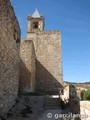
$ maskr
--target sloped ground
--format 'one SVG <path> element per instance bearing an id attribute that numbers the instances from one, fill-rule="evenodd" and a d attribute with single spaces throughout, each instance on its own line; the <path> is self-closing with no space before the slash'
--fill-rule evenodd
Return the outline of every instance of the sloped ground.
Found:
<path id="1" fill-rule="evenodd" d="M 81 120 L 79 119 L 75 119 L 62 117 L 63 114 L 69 114 L 70 112 L 70 111 L 69 107 L 62 109 L 60 109 L 62 108 L 57 105 L 59 105 L 58 103 L 58 99 L 54 100 L 50 100 L 52 99 L 50 98 L 45 97 L 47 96 L 35 96 L 31 95 L 27 94 L 29 95 L 20 95 L 18 99 L 17 98 L 16 103 L 8 113 L 9 114 L 5 115 L 2 119 L 1 117 L 0 120 Z M 56 101 L 57 103 L 54 102 Z M 51 101 L 51 104 L 50 102 Z"/>
<path id="2" fill-rule="evenodd" d="M 35 96 L 25 95 L 21 95 L 16 101 L 16 103 L 8 113 L 8 114 L 3 117 L 2 120 L 32 120 L 37 116 L 42 113 L 44 109 L 43 106 L 44 100 L 44 96 Z"/>

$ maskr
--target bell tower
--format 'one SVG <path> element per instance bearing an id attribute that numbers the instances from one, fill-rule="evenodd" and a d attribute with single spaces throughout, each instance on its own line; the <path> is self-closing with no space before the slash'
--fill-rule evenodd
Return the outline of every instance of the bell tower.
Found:
<path id="1" fill-rule="evenodd" d="M 39 31 L 43 31 L 44 29 L 44 17 L 40 15 L 37 9 L 36 9 L 32 16 L 28 16 L 27 20 L 28 19 L 27 33 L 27 37 L 28 37 L 30 33 L 34 33 Z"/>

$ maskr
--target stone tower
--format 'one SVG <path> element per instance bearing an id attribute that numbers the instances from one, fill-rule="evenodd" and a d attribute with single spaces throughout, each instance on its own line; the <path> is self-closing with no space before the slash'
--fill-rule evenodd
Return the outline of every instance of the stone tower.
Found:
<path id="1" fill-rule="evenodd" d="M 29 38 L 29 35 L 34 32 L 43 31 L 44 29 L 44 17 L 42 15 L 41 17 L 37 9 L 36 10 L 32 16 L 28 16 L 28 21 L 27 34 L 27 38 Z"/>
<path id="2" fill-rule="evenodd" d="M 37 9 L 36 10 L 32 16 L 28 16 L 28 21 L 27 34 L 27 38 L 25 39 L 23 39 L 23 41 L 21 44 L 21 46 L 24 46 L 21 49 L 21 58 L 24 64 L 28 67 L 32 64 L 33 64 L 34 68 L 33 70 L 35 70 L 33 73 L 31 67 L 30 69 L 28 68 L 31 75 L 35 77 L 30 77 L 35 79 L 30 80 L 28 76 L 27 78 L 25 75 L 25 82 L 21 82 L 23 87 L 23 88 L 25 87 L 24 83 L 28 82 L 26 83 L 33 84 L 28 87 L 30 90 L 32 85 L 33 86 L 34 85 L 33 90 L 36 92 L 52 94 L 57 94 L 59 89 L 63 87 L 63 81 L 62 64 L 62 53 L 61 36 L 61 32 L 57 30 L 49 31 L 44 31 L 44 17 L 40 15 Z M 25 41 L 31 41 L 32 41 L 34 47 L 33 48 L 35 49 L 31 49 L 31 47 L 30 42 L 28 44 L 28 48 Z M 30 55 L 31 55 L 31 59 L 35 56 L 35 61 L 34 58 L 30 63 Z M 34 51 L 35 55 L 31 54 L 30 50 L 31 51 Z M 22 78 L 21 81 L 22 81 L 23 77 L 23 76 L 25 72 L 24 72 L 21 78 Z M 31 62 L 34 62 L 34 64 L 32 63 Z M 26 56 L 28 57 L 25 57 Z M 35 75 L 32 75 L 33 74 Z M 34 81 L 34 84 L 33 83 Z"/>

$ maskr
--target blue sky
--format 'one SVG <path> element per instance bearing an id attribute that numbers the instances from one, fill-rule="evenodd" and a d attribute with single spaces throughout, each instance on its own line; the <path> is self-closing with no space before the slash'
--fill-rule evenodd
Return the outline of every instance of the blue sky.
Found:
<path id="1" fill-rule="evenodd" d="M 39 12 L 45 17 L 45 30 L 60 30 L 62 33 L 62 48 L 63 66 L 63 77 L 64 81 L 77 82 L 90 82 L 90 0 L 11 0 L 12 4 L 14 7 L 16 15 L 19 21 L 22 33 L 22 38 L 26 38 L 27 21 L 27 17 L 28 15 L 32 15 L 36 8 L 38 8 Z"/>

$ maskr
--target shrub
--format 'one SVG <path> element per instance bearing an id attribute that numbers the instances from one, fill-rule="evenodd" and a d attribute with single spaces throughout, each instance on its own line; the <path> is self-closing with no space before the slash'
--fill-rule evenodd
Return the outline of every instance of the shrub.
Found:
<path id="1" fill-rule="evenodd" d="M 90 90 L 84 91 L 86 90 L 82 90 L 81 93 L 81 99 L 84 100 L 90 100 Z"/>

